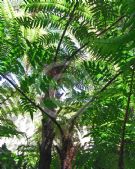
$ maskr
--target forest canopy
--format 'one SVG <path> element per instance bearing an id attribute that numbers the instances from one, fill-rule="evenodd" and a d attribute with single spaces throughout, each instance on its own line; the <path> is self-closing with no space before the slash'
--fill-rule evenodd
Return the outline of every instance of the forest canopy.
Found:
<path id="1" fill-rule="evenodd" d="M 135 74 L 135 16 L 134 12 L 135 0 L 28 0 L 14 1 L 4 0 L 0 2 L 0 141 L 4 138 L 25 138 L 25 143 L 18 146 L 16 150 L 12 150 L 4 143 L 0 148 L 0 168 L 3 169 L 135 169 L 135 82 L 134 78 Z M 17 127 L 13 118 L 19 118 L 20 116 L 31 119 L 36 128 L 33 135 L 28 138 L 26 133 L 23 132 Z M 18 122 L 22 125 L 23 119 Z M 11 140 L 12 144 L 16 144 Z"/>

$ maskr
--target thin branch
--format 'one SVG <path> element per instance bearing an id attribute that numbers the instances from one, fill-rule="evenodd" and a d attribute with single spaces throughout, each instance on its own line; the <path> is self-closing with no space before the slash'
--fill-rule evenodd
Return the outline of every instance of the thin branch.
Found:
<path id="1" fill-rule="evenodd" d="M 71 124 L 69 128 L 69 131 L 72 131 L 74 124 L 76 120 L 83 112 L 87 110 L 91 103 L 92 104 L 95 100 L 97 97 L 98 99 L 99 94 L 106 90 L 108 86 L 110 86 L 115 79 L 123 72 L 121 71 L 117 74 L 108 82 L 107 83 L 93 98 L 82 107 L 78 110 L 76 114 L 72 117 L 70 124 L 71 122 Z"/>
<path id="2" fill-rule="evenodd" d="M 126 125 L 126 124 L 128 120 L 129 112 L 130 103 L 132 92 L 133 87 L 134 75 L 134 67 L 133 70 L 131 78 L 131 81 L 129 94 L 127 100 L 127 105 L 125 113 L 125 115 L 122 128 L 121 139 L 120 146 L 119 159 L 119 163 L 118 166 L 119 164 L 119 169 L 124 169 L 124 154 L 125 140 Z"/>
<path id="3" fill-rule="evenodd" d="M 62 70 L 61 73 L 64 72 L 67 68 L 67 67 L 70 63 L 71 62 L 73 57 L 88 45 L 90 42 L 88 42 L 86 43 L 78 49 L 72 53 L 72 54 L 65 62 Z M 74 123 L 77 117 L 85 111 L 91 102 L 92 103 L 96 98 L 97 97 L 93 97 L 92 100 L 85 104 L 76 114 L 73 118 L 72 117 L 71 124 L 72 124 L 69 130 L 73 128 L 71 127 L 74 126 Z M 96 35 L 98 36 L 96 37 L 100 36 L 109 30 L 116 24 L 126 16 L 122 16 L 120 17 L 113 23 L 107 28 L 103 30 L 103 31 Z M 99 90 L 99 93 L 103 92 L 117 77 L 117 75 L 118 77 L 120 73 L 121 75 L 121 72 L 119 73 L 106 84 L 101 90 L 100 92 Z"/>
<path id="4" fill-rule="evenodd" d="M 6 76 L 4 74 L 0 73 L 0 75 L 10 83 L 23 97 L 29 101 L 29 103 L 30 103 L 36 108 L 40 110 L 40 111 L 48 116 L 48 118 L 50 118 L 55 125 L 59 128 L 61 135 L 65 134 L 64 133 L 63 130 L 60 125 L 56 120 L 54 116 L 53 115 L 53 111 L 51 114 L 47 112 L 51 112 L 52 111 L 46 108 L 44 109 L 37 104 L 30 98 L 18 87 Z"/>
<path id="5" fill-rule="evenodd" d="M 102 31 L 98 34 L 97 33 L 97 37 L 98 37 L 105 33 L 109 30 L 114 26 L 126 16 L 124 15 L 120 17 L 107 28 Z"/>
<path id="6" fill-rule="evenodd" d="M 73 52 L 71 56 L 69 56 L 69 57 L 65 62 L 62 70 L 61 73 L 65 71 L 66 70 L 68 65 L 72 62 L 72 60 L 74 57 L 76 55 L 90 43 L 90 41 L 87 42 L 75 51 Z M 97 37 L 98 37 L 105 33 L 109 30 L 116 24 L 124 18 L 126 16 L 122 16 L 120 17 L 113 23 L 107 28 L 102 31 L 98 34 L 97 33 Z"/>
<path id="7" fill-rule="evenodd" d="M 63 32 L 60 40 L 57 47 L 56 52 L 54 59 L 54 62 L 56 62 L 58 53 L 60 49 L 61 44 L 66 32 L 68 27 L 71 22 L 75 11 L 77 6 L 78 6 L 78 2 L 77 0 L 76 4 L 75 4 L 73 9 L 71 13 L 68 21 L 67 22 L 65 26 L 65 28 Z"/>
<path id="8" fill-rule="evenodd" d="M 112 28 L 112 27 L 124 18 L 126 16 L 122 16 L 120 17 L 113 23 L 107 28 L 102 31 L 95 36 L 98 37 L 102 35 Z M 78 49 L 75 51 L 73 53 L 68 59 L 67 61 L 71 60 L 74 56 L 87 46 L 90 42 L 89 40 L 88 42 L 87 42 Z"/>
<path id="9" fill-rule="evenodd" d="M 58 116 L 60 112 L 61 112 L 63 108 L 61 106 L 57 112 L 56 111 L 57 116 Z"/>

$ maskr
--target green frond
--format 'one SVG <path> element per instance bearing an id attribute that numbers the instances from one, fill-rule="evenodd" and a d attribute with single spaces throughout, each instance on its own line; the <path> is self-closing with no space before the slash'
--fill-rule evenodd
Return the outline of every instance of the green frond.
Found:
<path id="1" fill-rule="evenodd" d="M 18 102 L 19 104 L 18 100 L 19 102 L 19 97 L 15 91 L 11 88 L 12 87 L 8 85 L 8 87 L 4 87 L 4 83 L 2 86 L 1 84 L 0 91 L 0 115 L 7 117 L 9 116 L 7 115 L 12 115 L 12 113 L 16 114 L 16 115 L 19 113 Z"/>
<path id="2" fill-rule="evenodd" d="M 62 46 L 63 45 L 62 49 L 68 57 L 69 55 L 70 57 L 70 54 L 77 50 L 77 46 L 74 41 L 74 40 L 67 36 L 65 36 L 63 40 Z"/>
<path id="3" fill-rule="evenodd" d="M 40 36 L 36 39 L 36 42 L 40 44 L 41 45 L 46 46 L 44 47 L 55 45 L 57 42 L 58 44 L 58 41 L 60 37 L 60 33 L 56 31 L 57 32 L 53 31 L 50 31 Z"/>
<path id="4" fill-rule="evenodd" d="M 84 61 L 84 67 L 88 73 L 90 78 L 92 79 L 93 83 L 98 84 L 99 82 L 99 85 L 101 81 L 102 83 L 108 81 L 108 80 L 110 77 L 112 73 L 112 67 L 111 63 L 109 66 L 107 63 L 107 62 L 102 61 L 98 61 L 94 60 L 96 61 Z"/>
<path id="5" fill-rule="evenodd" d="M 49 17 L 43 14 L 44 15 L 40 15 L 36 16 L 33 18 L 25 16 L 25 17 L 16 18 L 17 22 L 22 25 L 26 28 L 32 28 L 30 29 L 35 28 L 47 28 L 48 26 L 56 28 L 59 28 L 63 25 L 58 22 L 59 20 L 60 19 L 54 16 L 51 17 L 50 15 Z"/>
<path id="6" fill-rule="evenodd" d="M 22 135 L 23 133 L 18 131 L 16 127 L 12 121 L 12 120 L 5 118 L 0 117 L 0 137 L 11 137 L 17 135 L 15 136 Z"/>
<path id="7" fill-rule="evenodd" d="M 90 48 L 94 57 L 101 59 L 109 60 L 110 62 L 114 61 L 113 62 L 117 61 L 120 62 L 127 59 L 128 57 L 129 56 L 125 56 L 123 52 L 125 48 L 131 48 L 134 43 L 134 38 L 135 32 L 134 30 L 122 35 L 121 35 L 117 37 L 113 38 L 101 39 L 94 39 L 92 43 L 91 41 L 91 46 Z"/>
<path id="8" fill-rule="evenodd" d="M 41 12 L 45 13 L 48 12 L 48 14 L 55 14 L 59 16 L 61 16 L 67 12 L 69 12 L 68 10 L 69 6 L 66 2 L 65 4 L 64 1 L 58 0 L 60 1 L 54 0 L 44 1 L 40 0 L 42 1 L 26 2 L 26 10 L 33 13 L 34 12 Z"/>
<path id="9" fill-rule="evenodd" d="M 20 104 L 22 108 L 23 112 L 24 114 L 24 112 L 29 113 L 30 113 L 30 116 L 33 121 L 33 115 L 36 110 L 36 109 L 33 105 L 29 103 L 29 101 L 22 97 L 20 100 Z"/>

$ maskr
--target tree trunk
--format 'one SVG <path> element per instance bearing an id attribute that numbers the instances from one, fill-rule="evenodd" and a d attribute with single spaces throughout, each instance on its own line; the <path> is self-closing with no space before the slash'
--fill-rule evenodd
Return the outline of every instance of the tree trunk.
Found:
<path id="1" fill-rule="evenodd" d="M 121 144 L 122 144 L 120 148 L 119 161 L 119 169 L 124 169 L 124 139 Z"/>
<path id="2" fill-rule="evenodd" d="M 75 154 L 75 148 L 73 147 L 69 147 L 65 155 L 64 154 L 64 158 L 62 158 L 61 167 L 61 169 L 72 169 L 72 164 Z"/>
<path id="3" fill-rule="evenodd" d="M 63 139 L 63 146 L 61 150 L 60 158 L 61 162 L 61 169 L 72 169 L 72 163 L 75 157 L 76 151 L 76 147 L 74 146 L 72 141 L 70 137 L 69 136 Z"/>
<path id="4" fill-rule="evenodd" d="M 39 169 L 50 169 L 52 156 L 51 156 L 53 140 L 54 138 L 54 127 L 52 121 L 50 119 L 46 120 L 44 119 L 44 115 L 43 113 L 42 128 L 42 142 L 40 148 L 40 156 L 39 165 Z M 63 65 L 55 65 L 55 64 L 49 67 L 51 68 L 47 70 L 46 74 L 53 79 L 58 80 L 60 79 L 55 79 L 60 73 L 63 68 Z M 48 99 L 50 100 L 55 98 L 55 89 L 51 88 L 48 88 L 48 91 L 45 92 L 45 97 L 42 99 L 46 100 Z M 54 112 L 54 117 L 56 114 L 56 110 L 54 108 L 50 107 L 49 109 Z"/>
<path id="5" fill-rule="evenodd" d="M 42 142 L 40 148 L 40 156 L 39 165 L 39 169 L 50 169 L 51 161 L 51 153 L 52 145 L 54 137 L 54 131 L 53 129 L 51 120 L 45 121 L 43 118 L 42 123 Z"/>

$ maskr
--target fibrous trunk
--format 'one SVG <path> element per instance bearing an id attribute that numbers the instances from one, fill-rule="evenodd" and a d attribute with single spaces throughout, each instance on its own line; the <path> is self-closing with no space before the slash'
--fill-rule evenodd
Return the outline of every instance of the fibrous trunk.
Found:
<path id="1" fill-rule="evenodd" d="M 42 141 L 40 149 L 40 156 L 39 165 L 39 169 L 50 169 L 52 156 L 51 156 L 53 140 L 54 138 L 54 128 L 53 123 L 49 118 L 47 121 L 44 119 L 44 115 L 43 113 L 42 128 Z M 53 78 L 57 77 L 63 68 L 63 64 L 61 67 L 61 65 L 55 66 L 55 63 L 52 68 L 50 65 L 51 69 L 47 69 L 49 70 L 46 72 L 47 75 L 53 79 Z M 45 96 L 44 100 L 48 100 L 48 99 L 50 100 L 55 98 L 55 89 L 51 88 L 49 88 L 48 91 L 45 92 Z M 50 107 L 49 109 L 53 112 L 55 117 L 56 113 L 55 109 Z"/>
<path id="2" fill-rule="evenodd" d="M 51 153 L 52 145 L 54 137 L 54 131 L 53 129 L 51 120 L 45 121 L 43 118 L 42 123 L 42 142 L 40 148 L 40 154 L 39 169 L 50 169 L 51 161 Z"/>
<path id="3" fill-rule="evenodd" d="M 72 169 L 72 164 L 75 157 L 76 152 L 76 148 L 73 144 L 72 139 L 69 137 L 67 137 L 63 139 L 63 144 L 60 155 L 61 165 L 61 169 Z"/>

